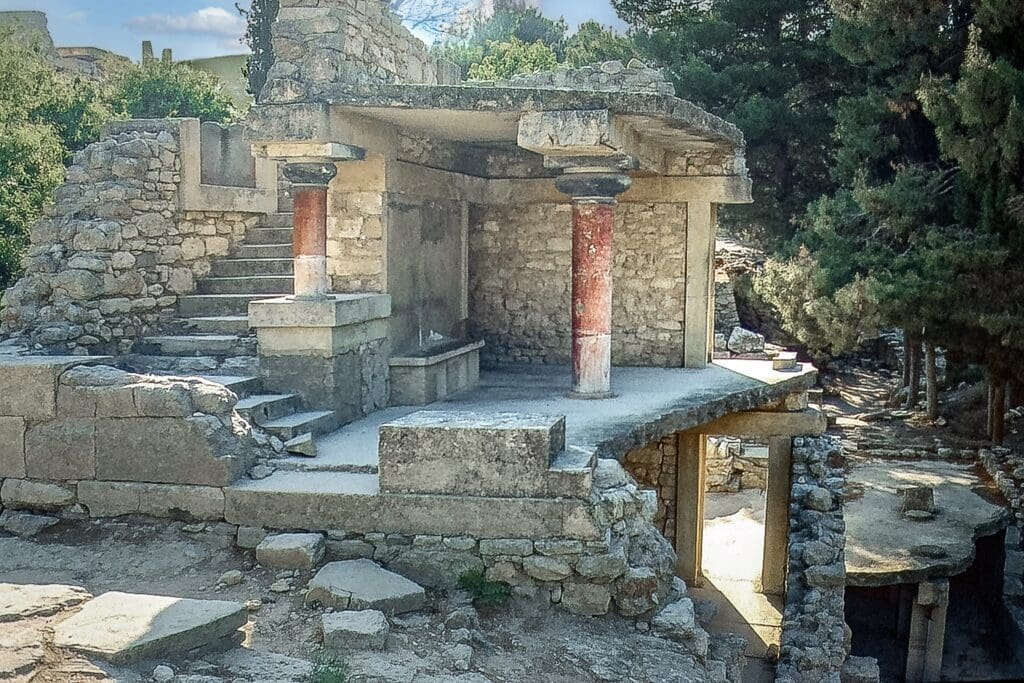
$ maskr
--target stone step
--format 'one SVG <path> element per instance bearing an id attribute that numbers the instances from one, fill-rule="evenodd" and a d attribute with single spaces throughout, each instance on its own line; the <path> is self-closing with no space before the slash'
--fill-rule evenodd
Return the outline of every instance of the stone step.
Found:
<path id="1" fill-rule="evenodd" d="M 291 242 L 286 243 L 274 244 L 263 244 L 257 245 L 243 244 L 238 247 L 233 256 L 237 258 L 244 259 L 279 258 L 292 258 L 294 254 Z"/>
<path id="2" fill-rule="evenodd" d="M 256 341 L 253 337 L 240 337 L 236 335 L 210 335 L 191 335 L 157 336 L 148 337 L 139 342 L 140 350 L 147 351 L 166 356 L 226 356 L 251 355 L 255 353 Z"/>
<path id="3" fill-rule="evenodd" d="M 266 215 L 261 221 L 260 227 L 269 228 L 292 228 L 294 221 L 294 214 L 290 212 L 281 212 Z"/>
<path id="4" fill-rule="evenodd" d="M 201 375 L 202 379 L 222 385 L 229 389 L 244 400 L 244 398 L 258 393 L 261 388 L 261 380 L 255 376 L 210 375 Z"/>
<path id="5" fill-rule="evenodd" d="M 337 428 L 338 417 L 334 411 L 311 411 L 291 414 L 262 424 L 262 428 L 284 440 L 291 440 L 297 436 L 308 432 L 317 435 L 327 433 Z"/>
<path id="6" fill-rule="evenodd" d="M 203 317 L 212 317 L 238 315 L 248 315 L 248 304 L 252 301 L 278 297 L 287 295 L 291 291 L 274 294 L 219 294 L 189 295 L 180 298 L 178 304 L 178 313 L 182 318 Z"/>
<path id="7" fill-rule="evenodd" d="M 341 472 L 371 474 L 376 474 L 378 470 L 378 463 L 376 439 L 354 440 L 349 438 L 345 427 L 335 432 L 316 438 L 317 458 L 292 458 L 276 462 L 278 469 L 287 471 L 308 472 Z"/>
<path id="8" fill-rule="evenodd" d="M 197 294 L 272 294 L 284 291 L 289 292 L 294 291 L 294 278 L 288 274 L 278 276 L 251 276 L 229 277 L 209 277 L 200 279 L 197 285 Z"/>
<path id="9" fill-rule="evenodd" d="M 285 243 L 291 243 L 293 239 L 293 231 L 291 227 L 268 227 L 264 228 L 256 228 L 248 230 L 245 235 L 244 243 L 250 245 L 262 245 L 266 244 L 277 245 Z"/>
<path id="10" fill-rule="evenodd" d="M 379 494 L 378 476 L 369 474 L 337 473 L 307 473 L 279 471 L 262 480 L 241 479 L 225 489 L 228 506 L 225 512 L 231 524 L 282 528 L 323 529 L 339 528 L 340 519 L 364 518 L 375 510 Z"/>
<path id="11" fill-rule="evenodd" d="M 234 376 L 255 377 L 259 375 L 259 364 L 256 356 L 235 356 L 223 358 L 216 358 L 211 356 L 185 357 L 133 353 L 120 357 L 118 367 L 133 372 L 147 374 L 200 377 L 207 376 Z"/>
<path id="12" fill-rule="evenodd" d="M 239 401 L 235 409 L 252 423 L 262 426 L 267 423 L 295 414 L 297 409 L 296 402 L 296 394 L 255 394 Z"/>
<path id="13" fill-rule="evenodd" d="M 218 334 L 244 336 L 249 335 L 250 331 L 247 316 L 210 316 L 191 318 L 181 321 L 184 328 L 205 334 Z"/>
<path id="14" fill-rule="evenodd" d="M 212 263 L 211 275 L 215 277 L 263 276 L 276 275 L 292 275 L 294 271 L 294 260 L 290 258 L 260 258 L 252 259 L 229 258 L 216 260 Z"/>

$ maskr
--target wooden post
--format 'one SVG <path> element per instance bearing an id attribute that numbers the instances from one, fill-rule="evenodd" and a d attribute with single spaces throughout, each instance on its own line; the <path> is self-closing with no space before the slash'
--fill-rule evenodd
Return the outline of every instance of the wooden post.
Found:
<path id="1" fill-rule="evenodd" d="M 937 419 L 939 415 L 936 353 L 934 344 L 930 342 L 925 342 L 925 349 L 926 391 L 927 409 L 927 416 L 933 421 Z"/>

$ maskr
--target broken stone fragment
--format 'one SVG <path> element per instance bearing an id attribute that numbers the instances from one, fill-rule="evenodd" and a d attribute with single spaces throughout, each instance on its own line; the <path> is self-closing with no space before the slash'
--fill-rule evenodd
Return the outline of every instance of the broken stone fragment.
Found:
<path id="1" fill-rule="evenodd" d="M 54 643 L 57 647 L 69 649 L 117 663 L 129 662 L 180 654 L 199 647 L 227 644 L 247 621 L 247 613 L 243 604 L 232 602 L 188 599 L 148 595 L 108 592 L 88 602 L 79 612 L 57 625 L 54 632 Z"/>
<path id="2" fill-rule="evenodd" d="M 312 433 L 305 433 L 286 442 L 284 445 L 285 450 L 290 453 L 307 457 L 316 457 L 317 453 L 317 448 Z"/>
<path id="3" fill-rule="evenodd" d="M 540 581 L 560 581 L 572 575 L 572 568 L 568 563 L 563 560 L 552 557 L 535 555 L 523 559 L 523 569 L 531 577 Z"/>
<path id="4" fill-rule="evenodd" d="M 84 602 L 93 596 L 83 588 L 67 585 L 24 585 L 0 583 L 0 623 L 16 621 L 29 618 L 50 616 L 70 607 Z"/>
<path id="5" fill-rule="evenodd" d="M 608 613 L 611 600 L 611 593 L 608 586 L 579 582 L 569 581 L 564 584 L 560 604 L 571 613 L 586 616 L 599 616 Z"/>
<path id="6" fill-rule="evenodd" d="M 314 568 L 323 557 L 325 550 L 325 540 L 321 534 L 309 533 L 295 533 L 293 534 L 279 534 L 266 537 L 256 548 L 256 558 L 260 565 L 273 569 L 299 569 L 308 570 Z"/>
<path id="7" fill-rule="evenodd" d="M 0 527 L 12 534 L 24 538 L 32 537 L 49 528 L 59 523 L 59 519 L 54 517 L 4 510 L 0 515 Z"/>
<path id="8" fill-rule="evenodd" d="M 330 563 L 324 566 L 309 583 L 306 598 L 306 604 L 320 604 L 338 609 L 376 609 L 391 615 L 420 610 L 425 602 L 425 591 L 421 586 L 399 575 L 384 569 L 370 560 L 361 559 Z"/>
<path id="9" fill-rule="evenodd" d="M 764 351 L 765 345 L 765 339 L 763 335 L 739 327 L 735 327 L 732 331 L 728 340 L 727 345 L 728 349 L 734 353 L 741 354 L 759 353 Z"/>
<path id="10" fill-rule="evenodd" d="M 655 633 L 669 639 L 681 642 L 693 639 L 696 635 L 699 629 L 697 624 L 693 601 L 689 598 L 682 598 L 669 604 L 651 620 L 651 627 Z"/>
<path id="11" fill-rule="evenodd" d="M 330 650 L 344 652 L 361 649 L 384 649 L 390 632 L 390 626 L 384 613 L 378 610 L 364 610 L 362 611 L 343 611 L 323 615 L 321 626 L 325 647 Z"/>
<path id="12" fill-rule="evenodd" d="M 928 513 L 928 516 L 935 512 L 934 497 L 934 491 L 932 487 L 926 486 L 902 486 L 897 489 L 897 493 L 900 498 L 900 505 L 899 512 L 903 514 L 907 514 L 913 511 Z"/>

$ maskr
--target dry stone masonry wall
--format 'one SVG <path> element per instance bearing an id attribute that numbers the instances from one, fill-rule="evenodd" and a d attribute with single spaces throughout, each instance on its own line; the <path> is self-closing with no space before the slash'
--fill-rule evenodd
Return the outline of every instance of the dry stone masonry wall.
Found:
<path id="1" fill-rule="evenodd" d="M 477 221 L 470 223 L 469 239 L 470 277 L 469 294 L 471 334 L 487 343 L 482 356 L 488 362 L 567 363 L 570 357 L 571 205 L 535 203 L 492 207 Z M 676 367 L 682 365 L 685 280 L 686 204 L 622 203 L 616 213 L 615 235 L 621 235 L 615 246 L 612 349 L 614 364 Z"/>
<path id="2" fill-rule="evenodd" d="M 102 139 L 76 154 L 66 180 L 44 218 L 33 227 L 23 277 L 5 293 L 0 310 L 0 335 L 21 336 L 26 343 L 61 352 L 125 352 L 140 337 L 171 319 L 179 296 L 192 292 L 197 278 L 209 273 L 211 259 L 225 255 L 259 219 L 259 214 L 178 211 L 182 164 L 179 121 L 138 121 L 110 125 Z"/>
<path id="3" fill-rule="evenodd" d="M 577 69 L 562 67 L 549 71 L 517 75 L 497 81 L 493 84 L 502 87 L 531 88 L 560 88 L 577 90 L 646 93 L 665 95 L 675 95 L 674 86 L 665 77 L 662 71 L 650 67 L 642 61 L 635 59 L 625 65 L 619 60 L 585 66 Z"/>
<path id="4" fill-rule="evenodd" d="M 850 650 L 851 631 L 845 622 L 845 525 L 843 514 L 844 479 L 839 441 L 832 437 L 793 439 L 793 480 L 790 504 L 789 568 L 777 680 L 781 683 L 838 683 Z"/>
<path id="5" fill-rule="evenodd" d="M 380 0 L 281 0 L 279 13 L 273 26 L 273 46 L 275 61 L 259 101 L 265 104 L 284 104 L 313 101 L 327 101 L 335 93 L 352 84 L 362 85 L 397 82 L 430 84 L 451 83 L 457 80 L 457 67 L 434 59 L 425 45 L 403 26 L 400 19 L 389 11 L 387 3 Z"/>
<path id="6" fill-rule="evenodd" d="M 622 464 L 626 471 L 635 478 L 639 486 L 656 494 L 657 507 L 653 523 L 665 537 L 671 539 L 675 539 L 676 507 L 676 485 L 678 454 L 678 434 L 674 434 L 630 452 L 623 459 Z"/>

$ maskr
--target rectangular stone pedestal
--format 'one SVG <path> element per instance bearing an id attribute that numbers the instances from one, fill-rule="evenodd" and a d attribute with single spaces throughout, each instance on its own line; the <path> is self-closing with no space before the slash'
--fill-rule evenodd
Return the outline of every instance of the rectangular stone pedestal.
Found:
<path id="1" fill-rule="evenodd" d="M 379 476 L 381 492 L 451 494 L 511 497 L 545 496 L 547 491 L 549 469 L 554 459 L 565 447 L 565 417 L 501 413 L 485 414 L 423 411 L 381 426 L 379 440 Z"/>
<path id="2" fill-rule="evenodd" d="M 389 397 L 387 350 L 387 321 L 391 312 L 390 296 L 381 294 L 331 295 L 321 300 L 305 300 L 287 297 L 252 302 L 249 307 L 250 326 L 256 330 L 259 343 L 260 370 L 265 390 L 299 395 L 305 408 L 336 411 L 341 422 L 347 422 L 387 406 Z"/>

